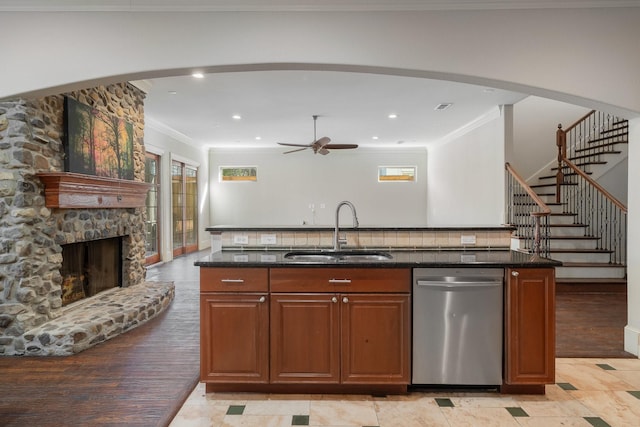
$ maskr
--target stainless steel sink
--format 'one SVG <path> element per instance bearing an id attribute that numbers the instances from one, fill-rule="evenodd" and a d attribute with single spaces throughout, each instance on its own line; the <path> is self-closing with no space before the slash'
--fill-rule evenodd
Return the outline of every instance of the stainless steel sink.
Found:
<path id="1" fill-rule="evenodd" d="M 284 258 L 289 259 L 295 261 L 318 262 L 334 262 L 338 259 L 332 254 L 317 252 L 291 252 L 286 254 L 285 254 Z"/>
<path id="2" fill-rule="evenodd" d="M 337 261 L 352 262 L 383 261 L 390 260 L 393 258 L 391 254 L 385 252 L 353 250 L 354 251 L 340 251 L 336 252 L 318 251 L 302 251 L 290 252 L 284 255 L 284 258 L 294 261 L 317 262 L 339 262 Z"/>
<path id="3" fill-rule="evenodd" d="M 383 252 L 344 252 L 339 257 L 340 260 L 349 261 L 384 261 L 389 260 L 393 258 L 391 254 Z"/>

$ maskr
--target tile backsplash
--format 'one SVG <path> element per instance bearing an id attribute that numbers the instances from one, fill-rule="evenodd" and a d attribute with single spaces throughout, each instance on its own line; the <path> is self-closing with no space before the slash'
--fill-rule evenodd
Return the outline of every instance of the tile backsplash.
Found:
<path id="1" fill-rule="evenodd" d="M 466 228 L 459 231 L 448 229 L 439 231 L 434 229 L 424 230 L 390 230 L 386 229 L 370 230 L 345 230 L 340 232 L 341 239 L 346 237 L 347 243 L 341 246 L 346 249 L 403 249 L 407 250 L 424 249 L 506 249 L 510 247 L 511 230 L 507 228 L 503 229 L 496 228 L 471 230 Z M 334 233 L 329 230 L 291 230 L 281 231 L 277 229 L 266 229 L 261 231 L 249 230 L 211 231 L 212 237 L 212 251 L 227 250 L 277 250 L 312 249 L 332 249 Z M 270 244 L 263 244 L 265 234 L 269 235 Z M 275 243 L 273 243 L 272 236 L 275 236 Z M 475 240 L 475 243 L 466 243 Z"/>

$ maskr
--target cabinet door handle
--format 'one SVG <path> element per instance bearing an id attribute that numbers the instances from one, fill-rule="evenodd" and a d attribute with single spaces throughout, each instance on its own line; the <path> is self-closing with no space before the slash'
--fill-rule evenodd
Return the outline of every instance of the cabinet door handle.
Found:
<path id="1" fill-rule="evenodd" d="M 265 296 L 261 296 L 259 299 L 259 303 L 264 303 L 266 301 L 266 297 Z"/>
<path id="2" fill-rule="evenodd" d="M 515 277 L 519 276 L 519 272 L 517 271 L 513 271 L 512 270 L 511 275 Z"/>
<path id="3" fill-rule="evenodd" d="M 336 284 L 350 284 L 352 280 L 348 279 L 337 279 L 333 278 L 335 279 L 329 279 L 329 283 Z"/>
<path id="4" fill-rule="evenodd" d="M 344 298 L 343 296 L 342 302 L 346 304 L 347 302 L 348 304 L 349 300 L 346 296 Z"/>
<path id="5" fill-rule="evenodd" d="M 224 283 L 244 283 L 244 280 L 242 279 L 221 279 L 221 282 Z"/>
<path id="6" fill-rule="evenodd" d="M 331 300 L 333 303 L 337 303 L 338 301 L 337 297 L 334 296 Z"/>

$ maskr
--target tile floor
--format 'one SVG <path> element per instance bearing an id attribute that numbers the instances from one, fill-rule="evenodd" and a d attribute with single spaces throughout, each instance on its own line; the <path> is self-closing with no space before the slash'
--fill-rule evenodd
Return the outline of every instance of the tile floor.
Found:
<path id="1" fill-rule="evenodd" d="M 568 427 L 640 427 L 640 359 L 557 359 L 556 384 L 547 386 L 545 395 L 502 395 L 485 392 L 464 393 L 448 392 L 415 392 L 402 396 L 375 397 L 364 395 L 285 395 L 205 393 L 203 384 L 198 384 L 169 427 L 212 426 L 278 427 L 303 425 L 341 427 L 351 426 L 408 427 L 418 426 L 441 427 L 487 426 Z"/>

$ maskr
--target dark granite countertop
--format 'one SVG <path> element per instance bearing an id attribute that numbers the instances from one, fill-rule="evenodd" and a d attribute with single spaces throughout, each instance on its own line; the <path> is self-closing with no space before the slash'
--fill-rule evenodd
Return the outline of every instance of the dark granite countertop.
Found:
<path id="1" fill-rule="evenodd" d="M 508 225 L 502 225 L 492 226 L 488 225 L 468 226 L 443 226 L 439 227 L 417 226 L 360 226 L 357 228 L 353 228 L 348 225 L 341 227 L 341 231 L 440 231 L 503 231 L 514 230 L 515 227 Z M 334 231 L 335 226 L 327 225 L 322 226 L 316 225 L 307 225 L 293 226 L 289 225 L 273 226 L 245 226 L 219 225 L 206 227 L 205 230 L 213 233 L 232 232 L 284 232 L 305 231 L 309 232 Z"/>
<path id="2" fill-rule="evenodd" d="M 284 250 L 260 251 L 225 250 L 210 255 L 195 262 L 194 265 L 202 267 L 343 267 L 347 268 L 362 267 L 410 268 L 421 267 L 456 267 L 465 266 L 530 268 L 531 267 L 554 267 L 562 265 L 559 261 L 536 257 L 529 254 L 508 250 L 488 250 L 472 251 L 450 250 L 414 250 L 382 251 L 390 254 L 392 258 L 388 260 L 347 261 L 343 260 L 302 261 L 286 259 L 285 255 L 291 251 Z"/>

